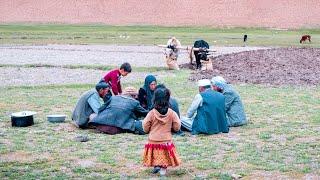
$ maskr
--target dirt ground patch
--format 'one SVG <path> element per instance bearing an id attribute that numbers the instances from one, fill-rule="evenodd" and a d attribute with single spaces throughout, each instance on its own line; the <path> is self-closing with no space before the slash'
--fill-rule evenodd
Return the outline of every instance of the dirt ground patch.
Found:
<path id="1" fill-rule="evenodd" d="M 0 64 L 14 64 L 18 65 L 33 64 L 42 64 L 58 66 L 65 65 L 106 65 L 118 67 L 124 62 L 128 62 L 135 67 L 167 67 L 163 53 L 163 49 L 155 46 L 113 45 L 40 45 L 36 46 L 20 45 L 0 45 Z M 214 56 L 218 56 L 224 54 L 261 49 L 266 49 L 266 47 L 224 47 L 215 46 L 214 49 L 218 51 L 214 53 Z M 189 62 L 189 56 L 186 50 L 179 53 L 178 64 Z"/>
<path id="2" fill-rule="evenodd" d="M 213 63 L 213 71 L 208 72 L 200 71 L 194 71 L 189 78 L 192 81 L 196 81 L 205 78 L 211 78 L 216 75 L 220 75 L 226 78 L 226 80 L 232 83 L 236 83 L 261 84 L 275 86 L 283 85 L 302 86 L 308 85 L 309 86 L 315 86 L 320 84 L 320 77 L 318 73 L 320 70 L 320 48 L 277 48 L 275 49 L 266 49 L 222 55 L 214 58 Z M 194 66 L 188 64 L 184 64 L 180 67 L 185 68 L 194 69 Z"/>
<path id="3" fill-rule="evenodd" d="M 319 177 L 318 175 L 314 174 L 305 174 L 305 175 L 294 172 L 295 173 L 289 173 L 271 172 L 261 171 L 257 171 L 255 172 L 249 176 L 242 178 L 246 180 L 247 179 L 318 179 Z"/>
<path id="4" fill-rule="evenodd" d="M 39 67 L 35 68 L 17 67 L 0 67 L 0 77 L 1 81 L 0 86 L 40 85 L 74 84 L 75 82 L 81 84 L 96 83 L 107 71 L 89 69 L 71 69 L 58 67 L 68 65 L 93 65 L 97 66 L 101 65 L 105 65 L 117 67 L 124 62 L 129 62 L 135 67 L 167 67 L 164 60 L 163 49 L 153 46 L 128 46 L 106 45 L 54 45 L 32 46 L 10 45 L 0 45 L 0 64 L 5 65 L 15 65 L 38 64 L 57 66 L 57 67 Z M 217 51 L 213 55 L 218 56 L 232 53 L 262 49 L 266 49 L 268 47 L 214 47 Z M 122 80 L 124 83 L 139 79 L 143 80 L 147 72 L 135 72 L 135 68 L 132 74 Z M 178 60 L 178 64 L 183 64 L 190 61 L 187 52 L 181 52 Z M 156 78 L 161 78 L 162 76 L 175 75 L 173 71 L 164 71 L 162 72 L 152 73 L 159 76 Z"/>
<path id="5" fill-rule="evenodd" d="M 10 152 L 6 154 L 1 155 L 0 162 L 14 162 L 29 163 L 33 162 L 37 160 L 52 160 L 52 158 L 50 154 L 49 153 L 35 154 L 30 153 L 22 151 L 19 151 L 15 152 Z"/>

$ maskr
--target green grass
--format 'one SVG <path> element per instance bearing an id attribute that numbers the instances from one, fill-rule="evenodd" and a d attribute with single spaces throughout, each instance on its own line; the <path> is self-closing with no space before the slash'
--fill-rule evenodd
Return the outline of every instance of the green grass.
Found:
<path id="1" fill-rule="evenodd" d="M 80 130 L 72 127 L 70 118 L 72 110 L 81 93 L 93 87 L 93 84 L 75 84 L 71 85 L 30 86 L 16 87 L 0 87 L 0 179 L 36 179 L 40 177 L 46 179 L 72 179 L 76 178 L 89 179 L 141 179 L 157 177 L 150 174 L 148 168 L 144 168 L 141 164 L 141 153 L 148 136 L 138 136 L 131 134 L 123 134 L 112 136 L 96 133 L 92 130 Z M 184 137 L 174 137 L 178 152 L 183 162 L 182 166 L 174 169 L 169 169 L 169 177 L 175 179 L 232 179 L 234 173 L 249 178 L 259 179 L 271 173 L 273 178 L 282 177 L 301 179 L 307 174 L 320 177 L 320 146 L 319 142 L 320 132 L 320 87 L 310 88 L 286 87 L 268 87 L 248 84 L 235 86 L 241 95 L 249 121 L 248 125 L 242 127 L 232 128 L 230 133 L 208 136 L 200 135 L 194 138 L 188 134 Z M 7 25 L 3 24 L 0 28 L 0 44 L 110 44 L 143 45 L 164 44 L 170 35 L 174 35 L 185 45 L 191 45 L 195 39 L 202 38 L 215 46 L 241 46 L 243 34 L 249 34 L 248 46 L 297 46 L 320 47 L 320 29 L 280 30 L 252 28 L 240 28 L 220 29 L 208 27 L 169 27 L 147 26 L 109 26 L 101 25 L 11 24 Z M 187 80 L 191 71 L 182 70 L 171 73 L 161 78 L 160 82 L 164 83 L 172 90 L 172 95 L 178 99 L 181 112 L 185 114 L 197 90 L 195 83 Z M 22 110 L 32 110 L 37 112 L 35 119 L 35 125 L 27 128 L 15 128 L 10 125 L 10 113 Z M 54 124 L 47 122 L 46 115 L 62 113 L 68 115 L 66 123 Z M 111 66 L 77 65 L 59 66 L 59 67 L 107 70 L 115 68 Z M 0 67 L 56 67 L 51 65 L 43 64 L 12 65 L 0 64 Z M 302 34 L 311 34 L 313 43 L 301 45 L 297 42 Z M 165 68 L 153 68 L 134 67 L 134 71 L 141 72 L 162 72 Z M 88 135 L 90 140 L 85 143 L 80 143 L 73 140 L 78 135 Z M 138 79 L 123 86 L 141 87 L 144 79 Z"/>
<path id="2" fill-rule="evenodd" d="M 0 87 L 0 178 L 19 179 L 51 178 L 60 179 L 74 178 L 123 179 L 137 178 L 141 179 L 157 177 L 150 174 L 148 168 L 144 168 L 141 164 L 141 153 L 148 136 L 139 136 L 131 134 L 108 135 L 96 133 L 92 130 L 80 130 L 72 127 L 70 118 L 71 112 L 81 93 L 91 88 L 94 84 L 75 85 L 46 86 Z M 320 88 L 274 87 L 268 87 L 248 84 L 235 86 L 241 95 L 249 121 L 248 125 L 231 129 L 230 133 L 207 136 L 201 135 L 193 138 L 189 133 L 184 137 L 173 137 L 183 164 L 175 169 L 170 168 L 168 176 L 174 179 L 232 179 L 232 175 L 235 174 L 250 178 L 260 178 L 264 173 L 271 174 L 275 177 L 302 178 L 307 174 L 320 176 L 319 138 Z M 171 90 L 174 97 L 178 99 L 182 113 L 184 115 L 197 91 L 196 84 L 188 81 L 189 71 L 175 71 L 175 76 L 166 76 L 161 79 Z M 33 110 L 37 112 L 35 119 L 35 125 L 25 128 L 15 128 L 10 126 L 10 113 L 22 110 Z M 67 122 L 58 124 L 47 123 L 46 114 L 61 113 L 68 115 Z M 85 143 L 76 142 L 73 138 L 80 134 L 88 135 L 90 140 Z M 137 87 L 142 86 L 142 80 L 137 80 L 123 86 L 129 85 Z"/>
<path id="3" fill-rule="evenodd" d="M 217 46 L 243 46 L 242 39 L 244 34 L 248 34 L 248 46 L 297 46 L 320 47 L 320 29 L 314 29 L 283 30 L 275 29 L 247 28 L 233 28 L 223 29 L 208 27 L 171 27 L 149 26 L 118 26 L 96 25 L 80 25 L 46 24 L 2 24 L 0 27 L 0 44 L 122 44 L 145 45 L 162 44 L 166 43 L 168 37 L 173 35 L 180 39 L 183 45 L 192 45 L 195 40 L 201 38 L 209 42 L 210 45 Z M 300 37 L 304 34 L 310 34 L 312 37 L 312 43 L 299 44 Z"/>

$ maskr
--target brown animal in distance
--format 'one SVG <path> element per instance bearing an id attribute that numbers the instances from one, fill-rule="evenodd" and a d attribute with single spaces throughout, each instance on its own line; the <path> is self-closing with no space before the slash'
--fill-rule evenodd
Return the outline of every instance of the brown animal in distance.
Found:
<path id="1" fill-rule="evenodd" d="M 311 42 L 311 36 L 309 35 L 303 35 L 300 40 L 300 43 L 305 42 L 306 40 L 310 40 L 308 41 Z"/>

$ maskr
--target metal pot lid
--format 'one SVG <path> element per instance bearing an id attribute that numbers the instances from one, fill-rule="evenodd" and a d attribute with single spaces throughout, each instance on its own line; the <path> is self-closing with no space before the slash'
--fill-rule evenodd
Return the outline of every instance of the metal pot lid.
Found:
<path id="1" fill-rule="evenodd" d="M 20 112 L 16 112 L 11 114 L 12 117 L 24 117 L 31 116 L 36 114 L 36 112 L 32 111 L 22 111 Z"/>
<path id="2" fill-rule="evenodd" d="M 66 115 L 62 114 L 53 114 L 51 115 L 47 115 L 47 117 L 53 118 L 66 117 Z"/>

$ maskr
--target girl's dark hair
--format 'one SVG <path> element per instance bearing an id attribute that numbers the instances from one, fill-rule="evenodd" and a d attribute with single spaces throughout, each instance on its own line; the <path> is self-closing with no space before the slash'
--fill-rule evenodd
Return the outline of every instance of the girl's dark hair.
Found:
<path id="1" fill-rule="evenodd" d="M 170 89 L 166 88 L 166 86 L 163 84 L 158 84 L 156 87 L 156 89 L 161 88 L 165 88 L 168 90 L 170 95 L 171 95 L 171 93 Z"/>
<path id="2" fill-rule="evenodd" d="M 153 101 L 154 107 L 160 114 L 165 115 L 167 113 L 169 106 L 170 92 L 167 88 L 163 87 L 157 87 L 154 93 Z"/>

